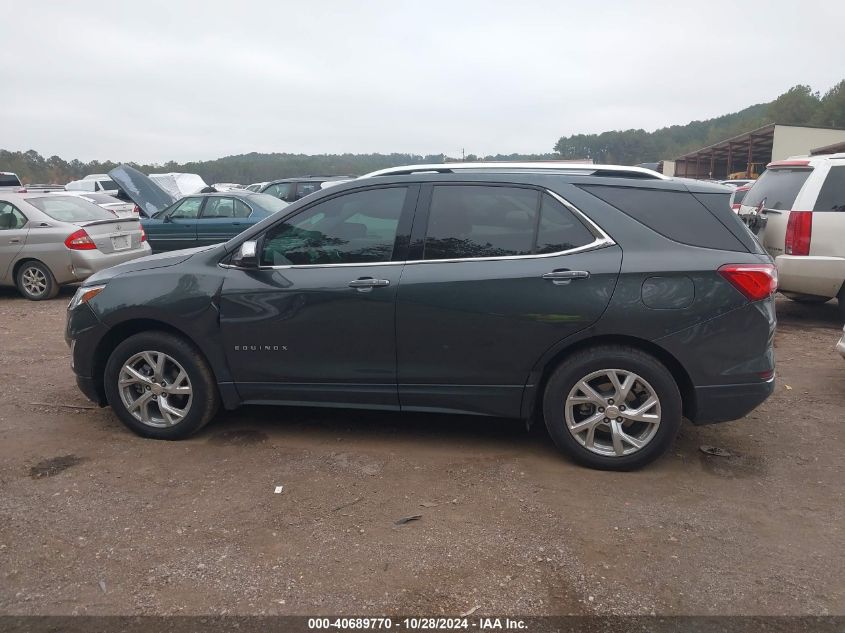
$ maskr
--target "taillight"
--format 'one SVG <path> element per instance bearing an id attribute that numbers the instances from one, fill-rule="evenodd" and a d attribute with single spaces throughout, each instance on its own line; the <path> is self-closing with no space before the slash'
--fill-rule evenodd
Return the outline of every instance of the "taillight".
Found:
<path id="1" fill-rule="evenodd" d="M 81 229 L 68 236 L 64 242 L 66 247 L 72 250 L 96 250 L 96 245 L 85 230 Z"/>
<path id="2" fill-rule="evenodd" d="M 751 301 L 756 301 L 764 299 L 774 293 L 777 289 L 778 282 L 777 271 L 774 265 L 770 264 L 729 264 L 721 266 L 718 270 L 719 274 L 728 281 L 747 298 Z"/>
<path id="3" fill-rule="evenodd" d="M 147 238 L 146 234 L 143 228 L 141 228 L 140 230 L 141 232 L 140 242 L 144 242 L 148 239 Z"/>
<path id="4" fill-rule="evenodd" d="M 740 213 L 739 212 L 741 208 L 741 204 L 735 204 L 731 205 L 732 210 L 736 213 Z"/>
<path id="5" fill-rule="evenodd" d="M 27 193 L 27 189 L 26 187 L 22 187 L 16 192 L 19 193 Z"/>
<path id="6" fill-rule="evenodd" d="M 139 215 L 140 215 L 141 211 L 138 205 L 136 205 L 138 204 L 134 205 L 133 210 L 132 210 L 134 214 Z"/>
<path id="7" fill-rule="evenodd" d="M 788 220 L 785 238 L 785 254 L 789 255 L 804 256 L 809 256 L 812 230 L 813 211 L 791 211 Z"/>

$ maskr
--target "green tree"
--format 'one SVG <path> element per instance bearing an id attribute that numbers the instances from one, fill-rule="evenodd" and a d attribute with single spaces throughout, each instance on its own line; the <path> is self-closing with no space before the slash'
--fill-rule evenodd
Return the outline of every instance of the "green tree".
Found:
<path id="1" fill-rule="evenodd" d="M 821 105 L 818 93 L 812 91 L 811 87 L 806 85 L 798 85 L 791 88 L 785 93 L 781 95 L 769 106 L 767 114 L 769 119 L 776 123 L 788 125 L 807 125 L 812 123 L 817 116 Z"/>

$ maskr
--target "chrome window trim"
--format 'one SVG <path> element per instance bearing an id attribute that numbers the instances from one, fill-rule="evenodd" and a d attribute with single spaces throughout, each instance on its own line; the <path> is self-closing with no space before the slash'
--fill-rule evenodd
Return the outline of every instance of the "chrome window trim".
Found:
<path id="1" fill-rule="evenodd" d="M 581 220 L 596 238 L 593 242 L 567 250 L 550 253 L 504 256 L 465 258 L 392 261 L 382 262 L 320 264 L 298 265 L 259 266 L 257 270 L 303 269 L 384 266 L 415 264 L 454 263 L 471 262 L 500 261 L 549 258 L 595 250 L 617 244 L 614 240 L 600 227 L 580 210 L 558 194 L 545 188 L 540 188 L 539 192 L 548 194 L 562 204 Z M 221 262 L 219 266 L 226 268 L 239 268 L 239 267 Z"/>

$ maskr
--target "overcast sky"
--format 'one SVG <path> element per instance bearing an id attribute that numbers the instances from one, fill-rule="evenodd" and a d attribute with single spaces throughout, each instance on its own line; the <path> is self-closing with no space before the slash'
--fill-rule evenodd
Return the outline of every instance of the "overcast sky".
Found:
<path id="1" fill-rule="evenodd" d="M 773 98 L 798 82 L 824 92 L 843 78 L 842 27 L 845 22 L 845 1 L 720 2 L 715 0 L 651 2 L 538 0 L 290 1 L 282 0 L 170 1 L 0 0 L 3 18 L 0 64 L 0 147 L 72 158 L 156 162 L 204 159 L 249 152 L 357 153 L 388 152 L 475 154 L 549 152 L 560 135 L 632 128 L 654 129 L 731 112 Z"/>

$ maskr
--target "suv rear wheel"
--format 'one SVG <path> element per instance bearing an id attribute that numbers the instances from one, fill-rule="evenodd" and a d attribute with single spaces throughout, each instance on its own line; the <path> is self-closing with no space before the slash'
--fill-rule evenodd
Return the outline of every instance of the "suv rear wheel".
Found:
<path id="1" fill-rule="evenodd" d="M 164 332 L 145 332 L 130 337 L 117 346 L 107 362 L 104 377 L 107 400 L 122 422 L 136 433 L 145 437 L 174 440 L 187 437 L 202 428 L 215 414 L 219 405 L 217 386 L 207 362 L 197 350 L 185 340 Z"/>
<path id="2" fill-rule="evenodd" d="M 656 359 L 636 348 L 612 345 L 598 347 L 577 352 L 563 362 L 550 377 L 543 395 L 543 407 L 546 426 L 556 445 L 579 463 L 595 468 L 611 470 L 630 470 L 644 466 L 662 455 L 669 447 L 677 434 L 682 418 L 682 400 L 676 383 L 667 368 Z"/>

